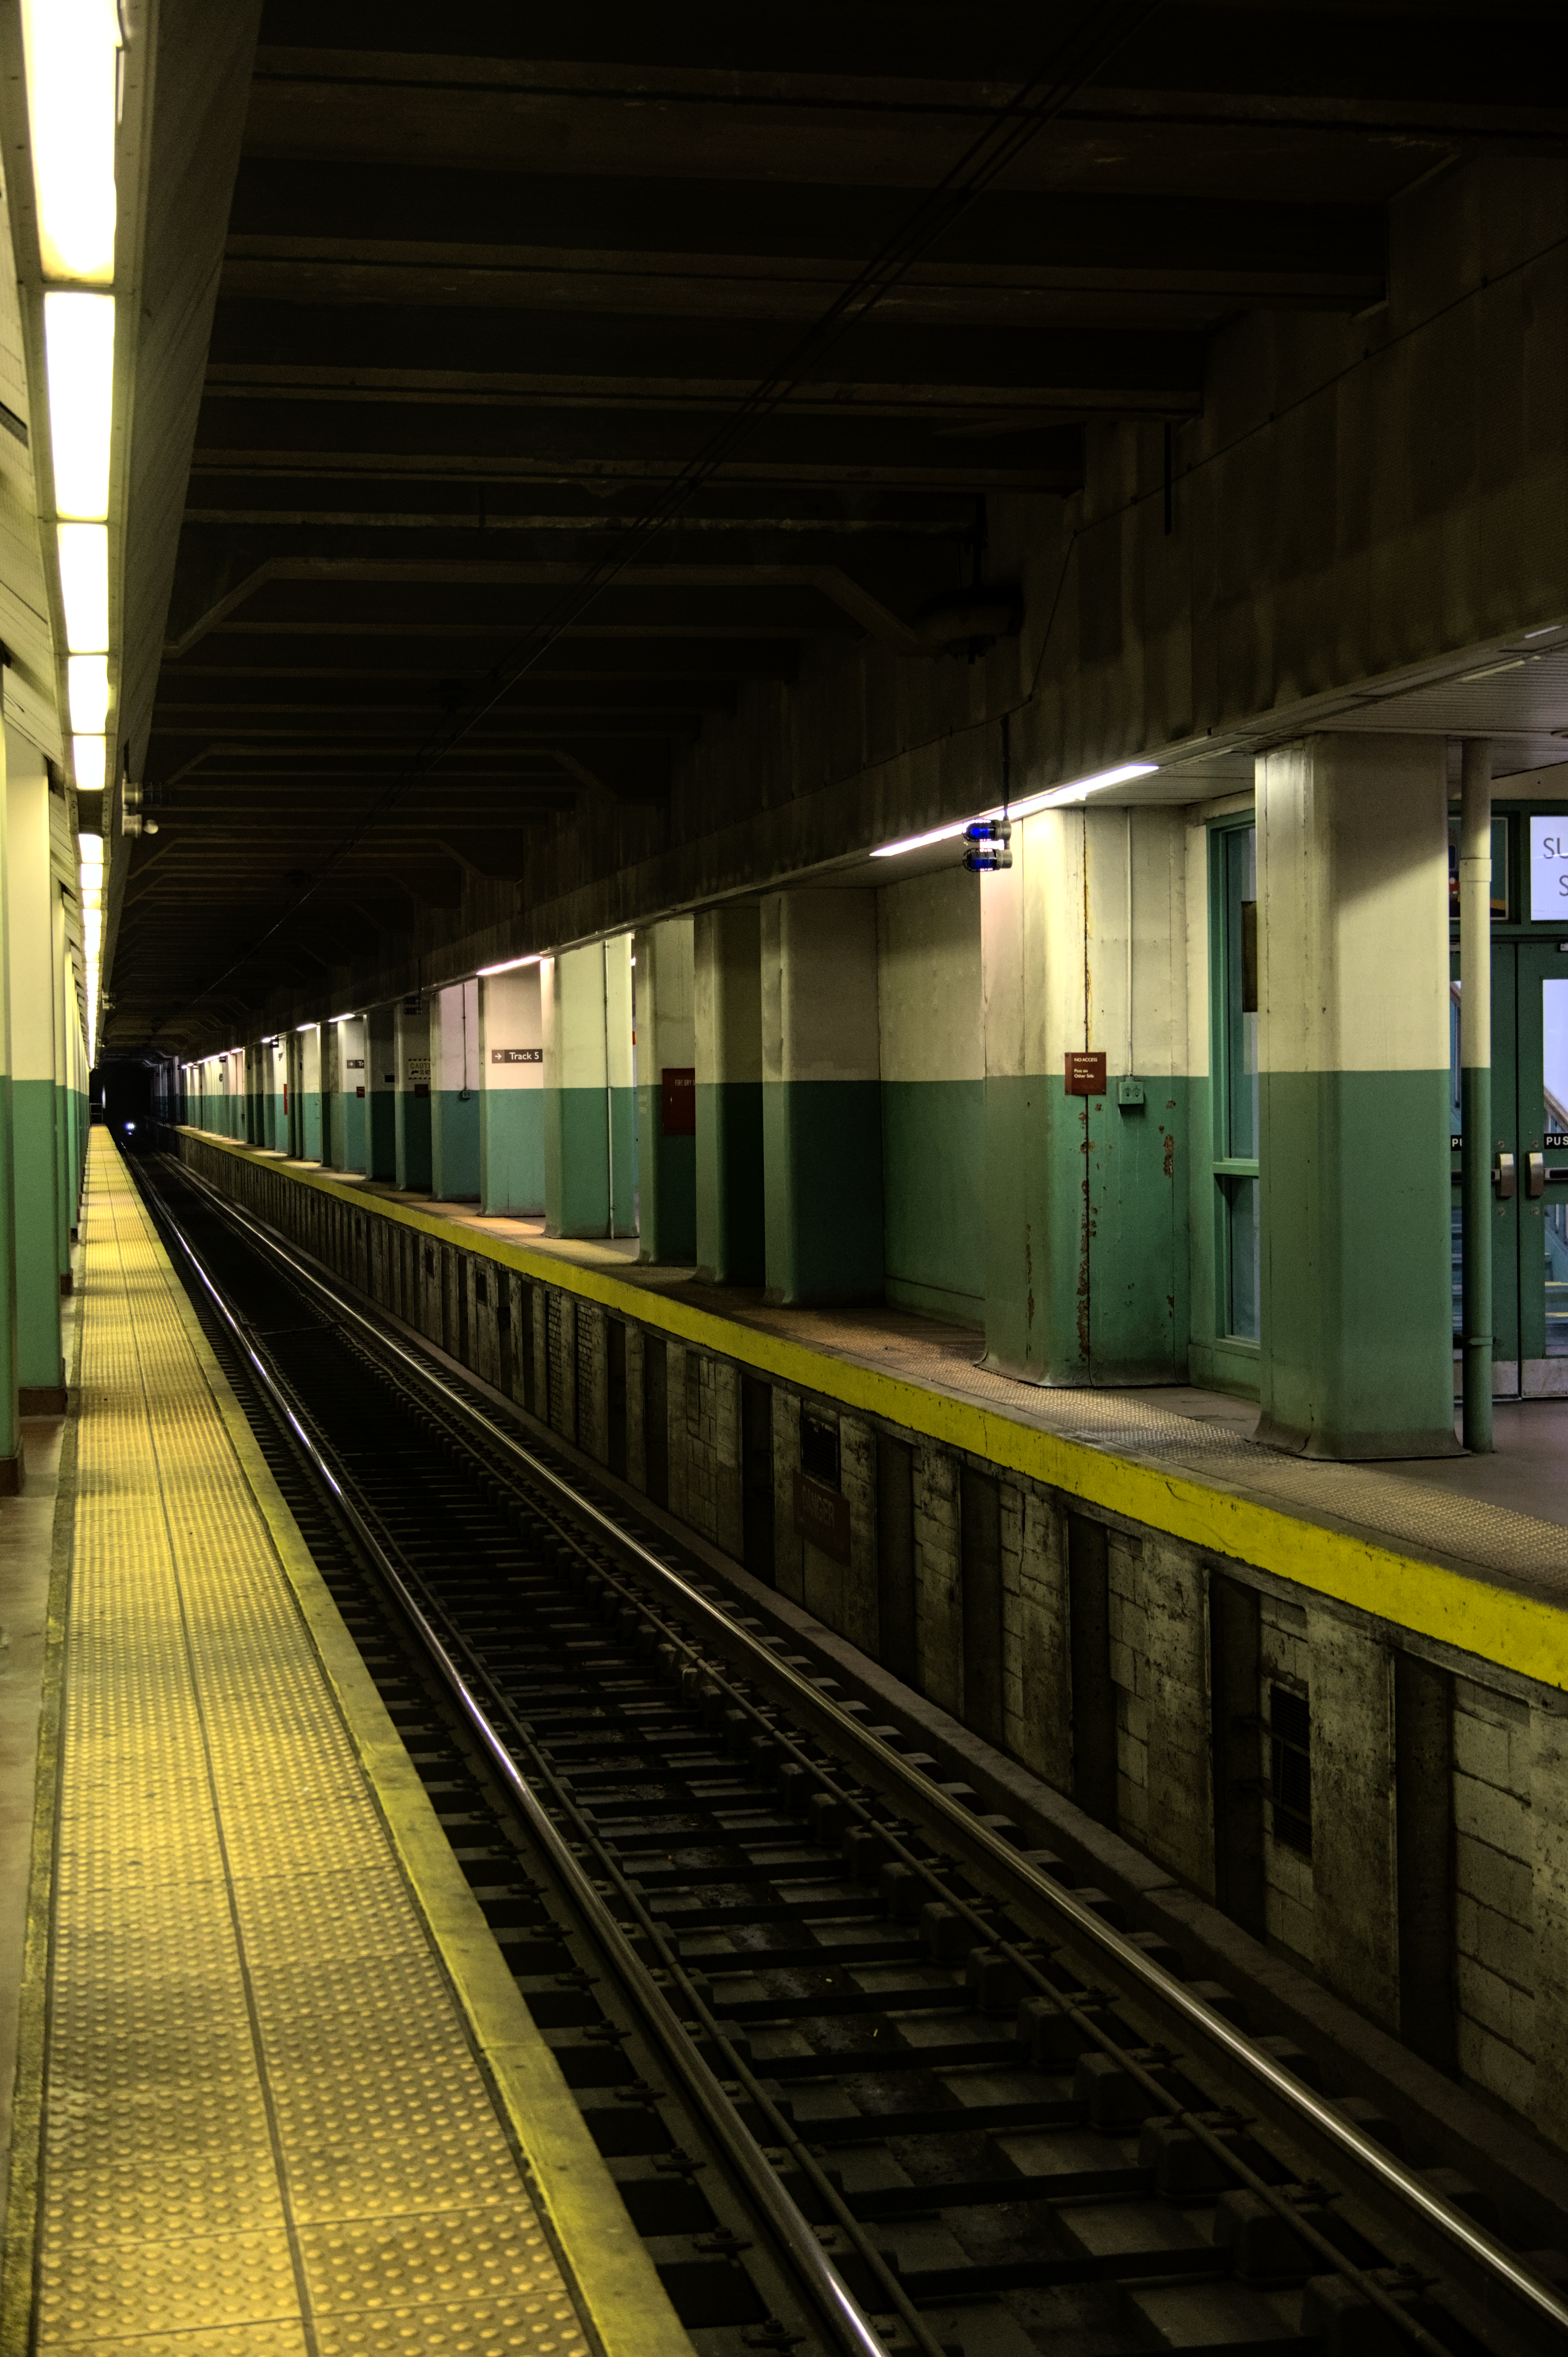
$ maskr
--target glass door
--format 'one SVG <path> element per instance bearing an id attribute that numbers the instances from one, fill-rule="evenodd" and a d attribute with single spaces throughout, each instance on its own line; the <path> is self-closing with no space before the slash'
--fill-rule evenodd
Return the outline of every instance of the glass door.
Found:
<path id="1" fill-rule="evenodd" d="M 1496 942 L 1493 947 L 1492 1134 L 1488 1157 L 1495 1172 L 1500 1154 L 1512 1157 L 1512 1190 L 1492 1186 L 1495 1390 L 1499 1396 L 1568 1395 L 1568 953 L 1552 943 Z M 1456 970 L 1451 988 L 1454 1331 L 1460 1337 L 1462 1263 L 1458 1199 L 1459 1144 L 1457 1013 L 1460 992 Z"/>

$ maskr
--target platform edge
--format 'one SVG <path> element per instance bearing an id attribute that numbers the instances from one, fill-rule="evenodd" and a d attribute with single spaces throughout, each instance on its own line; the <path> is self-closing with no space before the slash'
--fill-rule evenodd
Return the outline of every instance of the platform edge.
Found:
<path id="1" fill-rule="evenodd" d="M 1051 1487 L 1219 1557 L 1258 1569 L 1546 1686 L 1568 1690 L 1568 1609 L 1508 1585 L 1503 1577 L 1404 1552 L 1331 1516 L 1295 1515 L 1246 1493 L 1130 1455 L 1118 1455 L 1027 1425 L 998 1411 L 670 1299 L 661 1294 L 385 1197 L 369 1195 L 339 1174 L 301 1166 L 185 1124 L 175 1133 L 282 1175 L 297 1185 L 450 1243 L 460 1226 L 462 1247 L 731 1360 Z"/>
<path id="2" fill-rule="evenodd" d="M 536 2028 L 399 1735 L 295 1521 L 138 1195 L 135 1200 L 174 1301 L 269 1534 L 415 1900 L 499 2097 L 521 2158 L 529 2191 L 563 2266 L 575 2306 L 602 2357 L 693 2357 L 693 2349 L 549 2047 Z M 0 2357 L 14 2353 L 0 2341 Z"/>

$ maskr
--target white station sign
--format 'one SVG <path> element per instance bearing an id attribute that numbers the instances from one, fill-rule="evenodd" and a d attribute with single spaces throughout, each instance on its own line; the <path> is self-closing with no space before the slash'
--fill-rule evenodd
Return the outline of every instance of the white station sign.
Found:
<path id="1" fill-rule="evenodd" d="M 1530 913 L 1533 922 L 1568 922 L 1568 816 L 1531 815 L 1530 822 Z"/>

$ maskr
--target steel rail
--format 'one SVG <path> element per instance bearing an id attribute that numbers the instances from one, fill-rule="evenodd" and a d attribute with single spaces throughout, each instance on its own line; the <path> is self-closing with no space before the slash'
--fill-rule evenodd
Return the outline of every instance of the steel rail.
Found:
<path id="1" fill-rule="evenodd" d="M 403 1567 L 397 1563 L 306 1425 L 264 1348 L 232 1309 L 156 1186 L 143 1180 L 233 1340 L 407 1617 L 537 1844 L 629 1994 L 668 2064 L 780 2248 L 837 2345 L 850 2357 L 889 2357 L 888 2346 L 832 2266 L 811 2226 L 788 2193 L 683 2023 L 497 1732 L 451 1648 Z M 928 2357 L 943 2357 L 941 2349 L 917 2317 L 914 2330 Z"/>
<path id="2" fill-rule="evenodd" d="M 1380 2189 L 1454 2246 L 1481 2275 L 1507 2287 L 1536 2321 L 1568 2335 L 1568 2300 L 1508 2249 L 1210 2006 L 953 1799 L 936 1781 L 904 1758 L 559 1474 L 413 1347 L 347 1300 L 263 1223 L 183 1164 L 181 1169 L 222 1212 L 330 1307 L 335 1321 L 353 1321 L 383 1355 L 398 1359 L 469 1426 L 477 1427 L 652 1577 L 725 1652 L 740 1652 L 768 1684 L 788 1690 L 805 1717 L 828 1723 L 842 1749 L 875 1770 L 879 1779 L 918 1797 L 925 1809 L 950 1828 L 961 1848 L 982 1853 L 1003 1881 L 1026 1889 L 1045 1910 L 1071 1925 L 1080 1943 L 1107 1959 L 1163 2007 L 1176 2014 Z M 1374 2281 L 1366 2282 L 1367 2294 L 1411 2339 L 1444 2357 L 1447 2353 Z M 1341 2257 L 1340 2271 L 1359 2276 Z"/>

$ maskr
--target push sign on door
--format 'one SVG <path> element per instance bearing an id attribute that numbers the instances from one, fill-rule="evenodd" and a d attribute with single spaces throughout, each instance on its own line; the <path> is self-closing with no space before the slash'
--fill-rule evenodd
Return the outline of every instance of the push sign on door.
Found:
<path id="1" fill-rule="evenodd" d="M 1532 815 L 1530 821 L 1530 920 L 1561 923 L 1568 915 L 1568 815 Z"/>

